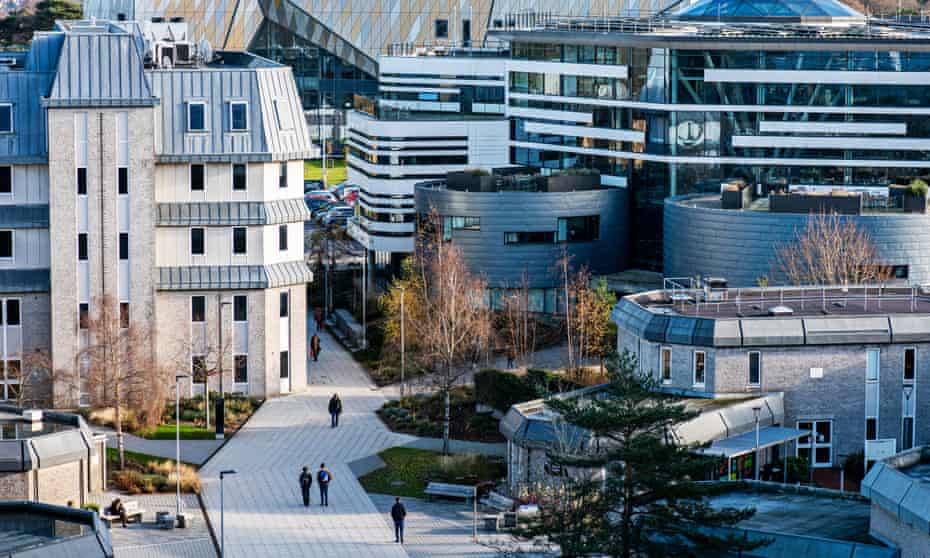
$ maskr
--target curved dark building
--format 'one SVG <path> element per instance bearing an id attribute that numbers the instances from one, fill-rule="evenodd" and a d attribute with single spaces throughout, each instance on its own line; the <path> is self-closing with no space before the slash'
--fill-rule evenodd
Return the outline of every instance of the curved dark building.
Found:
<path id="1" fill-rule="evenodd" d="M 778 213 L 769 210 L 767 199 L 757 200 L 747 209 L 723 209 L 720 196 L 703 194 L 666 199 L 664 209 L 664 274 L 668 277 L 716 276 L 726 278 L 732 287 L 755 286 L 759 277 L 768 276 L 774 284 L 780 282 L 774 263 L 778 245 L 793 241 L 807 223 L 809 213 Z M 930 253 L 926 248 L 930 243 L 930 215 L 923 213 L 908 214 L 890 210 L 865 210 L 857 215 L 846 215 L 841 218 L 852 220 L 869 236 L 876 247 L 881 263 L 893 267 L 897 280 L 909 283 L 930 283 Z"/>
<path id="2" fill-rule="evenodd" d="M 434 210 L 441 218 L 444 238 L 453 242 L 461 251 L 472 272 L 484 275 L 492 294 L 520 285 L 525 270 L 530 287 L 532 303 L 538 311 L 554 311 L 559 278 L 558 262 L 565 250 L 574 269 L 586 267 L 594 274 L 612 273 L 624 268 L 627 261 L 626 240 L 626 221 L 627 193 L 625 189 L 601 186 L 598 174 L 550 176 L 477 176 L 466 173 L 449 173 L 447 179 L 417 184 L 415 193 L 417 213 L 423 216 Z"/>

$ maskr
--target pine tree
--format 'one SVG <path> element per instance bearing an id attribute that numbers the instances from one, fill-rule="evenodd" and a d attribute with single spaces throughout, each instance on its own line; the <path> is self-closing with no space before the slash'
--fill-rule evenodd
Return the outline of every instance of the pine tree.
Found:
<path id="1" fill-rule="evenodd" d="M 706 556 L 729 550 L 747 549 L 760 546 L 734 537 L 713 535 L 706 527 L 728 527 L 751 517 L 754 509 L 714 509 L 706 500 L 711 488 L 697 483 L 713 465 L 708 459 L 695 452 L 697 448 L 678 445 L 670 434 L 673 426 L 694 418 L 698 413 L 688 409 L 679 399 L 656 392 L 655 379 L 639 372 L 635 357 L 626 353 L 607 358 L 608 384 L 594 396 L 550 399 L 547 404 L 566 424 L 590 433 L 591 441 L 585 450 L 552 448 L 549 460 L 566 466 L 605 470 L 606 480 L 567 480 L 562 486 L 543 491 L 539 496 L 541 514 L 520 534 L 524 536 L 545 535 L 560 546 L 564 556 L 606 555 L 627 558 L 647 556 Z"/>

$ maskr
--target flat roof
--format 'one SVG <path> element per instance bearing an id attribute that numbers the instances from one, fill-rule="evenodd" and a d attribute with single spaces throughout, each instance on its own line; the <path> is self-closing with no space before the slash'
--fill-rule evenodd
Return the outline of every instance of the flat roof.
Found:
<path id="1" fill-rule="evenodd" d="M 793 441 L 810 434 L 810 430 L 804 430 L 774 426 L 767 426 L 759 429 L 759 443 L 756 445 L 756 434 L 755 430 L 717 440 L 708 447 L 703 449 L 702 453 L 709 455 L 717 455 L 730 458 L 755 452 L 757 448 L 762 449 Z"/>

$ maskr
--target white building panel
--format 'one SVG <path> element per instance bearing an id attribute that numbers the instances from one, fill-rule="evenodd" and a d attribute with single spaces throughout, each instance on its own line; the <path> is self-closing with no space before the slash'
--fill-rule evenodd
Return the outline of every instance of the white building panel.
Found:
<path id="1" fill-rule="evenodd" d="M 759 123 L 759 132 L 833 134 L 867 134 L 890 135 L 905 135 L 907 131 L 907 125 L 903 122 L 874 123 L 870 122 L 828 122 L 806 121 L 784 121 L 764 120 Z"/>
<path id="2" fill-rule="evenodd" d="M 524 127 L 526 132 L 582 137 L 612 140 L 616 141 L 641 142 L 645 142 L 645 133 L 641 131 L 599 128 L 579 126 L 574 126 L 534 122 L 525 122 Z"/>
<path id="3" fill-rule="evenodd" d="M 930 72 L 844 71 L 816 70 L 762 70 L 740 69 L 704 69 L 704 82 L 745 83 L 797 84 L 838 84 L 861 85 L 930 85 Z"/>
<path id="4" fill-rule="evenodd" d="M 872 150 L 876 151 L 893 150 L 920 151 L 930 149 L 930 139 L 856 136 L 732 136 L 733 147 L 790 148 L 843 149 Z"/>
<path id="5" fill-rule="evenodd" d="M 624 79 L 628 78 L 628 68 L 624 65 L 602 65 L 520 60 L 506 60 L 507 72 L 523 72 L 566 75 L 571 76 L 581 76 L 602 77 Z"/>
<path id="6" fill-rule="evenodd" d="M 118 296 L 120 302 L 126 302 L 130 301 L 130 287 L 131 283 L 130 278 L 131 273 L 130 266 L 130 262 L 126 260 L 119 261 L 118 282 Z"/>
<path id="7" fill-rule="evenodd" d="M 502 81 L 505 70 L 503 60 L 496 58 L 431 56 L 381 56 L 379 60 L 379 73 L 384 74 L 403 74 L 449 76 L 476 76 L 499 77 Z M 388 81 L 392 78 L 382 78 L 382 81 Z"/>
<path id="8" fill-rule="evenodd" d="M 524 118 L 543 119 L 547 120 L 579 122 L 589 124 L 593 123 L 593 119 L 592 114 L 587 113 L 529 108 L 515 107 L 508 107 L 508 116 Z"/>

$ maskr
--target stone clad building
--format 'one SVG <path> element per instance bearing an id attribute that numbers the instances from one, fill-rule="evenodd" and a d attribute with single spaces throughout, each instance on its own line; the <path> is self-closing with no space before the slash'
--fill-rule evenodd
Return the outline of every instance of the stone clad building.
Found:
<path id="1" fill-rule="evenodd" d="M 89 343 L 88 322 L 100 313 L 95 306 L 106 302 L 124 325 L 135 324 L 150 334 L 151 349 L 161 365 L 196 376 L 190 391 L 203 390 L 203 370 L 216 368 L 217 355 L 223 354 L 224 390 L 269 397 L 305 386 L 305 284 L 312 278 L 303 258 L 303 223 L 308 213 L 302 199 L 303 159 L 311 149 L 291 69 L 243 52 L 213 51 L 205 46 L 172 40 L 167 27 L 126 22 L 59 22 L 53 32 L 37 33 L 28 52 L 9 55 L 0 79 L 0 299 L 2 306 L 3 399 L 16 389 L 23 354 L 49 350 L 56 370 L 70 370 L 83 379 L 75 387 L 55 385 L 55 404 L 70 405 L 85 402 L 89 387 L 78 354 Z M 217 389 L 219 378 L 213 376 L 210 389 Z"/>

